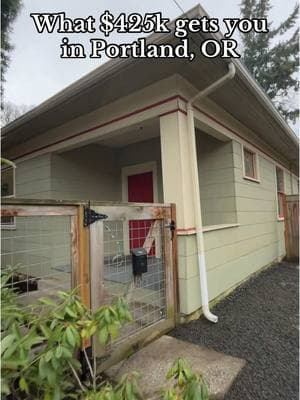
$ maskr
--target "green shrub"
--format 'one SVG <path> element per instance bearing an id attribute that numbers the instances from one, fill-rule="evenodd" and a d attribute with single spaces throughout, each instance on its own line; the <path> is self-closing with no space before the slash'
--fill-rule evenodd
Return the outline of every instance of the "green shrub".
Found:
<path id="1" fill-rule="evenodd" d="M 58 292 L 55 300 L 48 298 L 41 298 L 37 304 L 29 307 L 22 307 L 18 304 L 16 295 L 9 284 L 10 274 L 1 274 L 1 311 L 2 325 L 1 348 L 1 394 L 10 395 L 13 400 L 21 399 L 54 400 L 70 399 L 85 400 L 142 400 L 143 397 L 138 387 L 138 376 L 135 372 L 124 375 L 115 387 L 97 376 L 96 360 L 89 358 L 85 347 L 86 343 L 91 341 L 93 335 L 97 337 L 102 346 L 108 346 L 118 335 L 121 327 L 132 319 L 126 301 L 121 298 L 111 305 L 105 305 L 93 312 L 82 303 L 75 290 L 68 292 Z M 167 379 L 172 380 L 173 385 L 161 395 L 163 400 L 208 400 L 207 386 L 202 377 L 192 373 L 186 362 L 181 359 L 177 359 L 167 375 Z M 78 354 L 81 349 L 89 374 L 88 378 L 82 379 L 82 366 L 78 359 Z"/>
<path id="2" fill-rule="evenodd" d="M 7 285 L 10 275 L 4 273 L 1 277 L 2 330 L 1 351 L 2 362 L 1 366 L 2 394 L 12 394 L 14 398 L 35 398 L 47 400 L 59 400 L 65 398 L 78 398 L 89 391 L 98 389 L 96 373 L 96 363 L 92 364 L 83 345 L 96 334 L 100 343 L 105 346 L 118 336 L 120 328 L 127 322 L 132 319 L 126 302 L 121 297 L 112 305 L 105 305 L 93 312 L 86 308 L 77 295 L 75 290 L 68 292 L 58 292 L 56 301 L 46 298 L 40 299 L 38 304 L 29 308 L 19 306 L 14 291 Z M 90 374 L 90 380 L 83 382 L 81 378 L 81 365 L 78 360 L 78 352 L 82 349 Z M 100 392 L 108 392 L 109 386 L 100 388 Z M 108 398 L 103 396 L 98 399 Z"/>
<path id="3" fill-rule="evenodd" d="M 208 387 L 203 377 L 192 372 L 186 361 L 182 358 L 178 358 L 168 372 L 166 377 L 168 380 L 172 380 L 173 384 L 172 387 L 168 388 L 163 394 L 163 400 L 209 400 Z"/>

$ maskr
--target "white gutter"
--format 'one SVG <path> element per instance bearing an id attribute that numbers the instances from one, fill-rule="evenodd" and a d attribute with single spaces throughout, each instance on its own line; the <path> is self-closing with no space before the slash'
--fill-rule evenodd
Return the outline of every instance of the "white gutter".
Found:
<path id="1" fill-rule="evenodd" d="M 273 103 L 267 95 L 242 62 L 238 58 L 233 58 L 231 61 L 234 65 L 239 75 L 243 81 L 254 95 L 258 101 L 262 104 L 277 122 L 290 139 L 299 147 L 299 139 L 294 131 L 290 127 L 284 119 Z M 205 34 L 201 36 L 210 39 L 214 39 L 220 42 L 224 39 L 224 35 L 220 32 Z M 198 4 L 198 17 L 204 17 L 211 18 L 208 14 L 200 4 Z"/>
<path id="2" fill-rule="evenodd" d="M 209 301 L 207 279 L 204 242 L 203 236 L 201 208 L 198 166 L 195 131 L 194 120 L 193 104 L 195 101 L 208 95 L 234 77 L 236 70 L 234 65 L 231 61 L 228 67 L 229 69 L 228 73 L 207 87 L 189 100 L 187 104 L 187 112 L 189 148 L 192 161 L 192 177 L 193 195 L 195 215 L 195 224 L 196 230 L 197 250 L 198 262 L 200 285 L 202 309 L 205 317 L 210 321 L 215 323 L 218 321 L 218 317 L 210 312 L 209 307 Z"/>
<path id="3" fill-rule="evenodd" d="M 10 167 L 16 168 L 16 164 L 12 161 L 8 160 L 9 159 L 3 158 L 1 156 L 1 165 L 4 164 L 9 166 Z"/>
<path id="4" fill-rule="evenodd" d="M 233 62 L 238 70 L 239 74 L 252 93 L 256 96 L 256 98 L 267 110 L 274 118 L 280 126 L 284 131 L 287 136 L 291 139 L 296 146 L 299 146 L 299 140 L 296 134 L 287 123 L 282 116 L 273 103 L 258 83 L 254 79 L 251 75 L 247 68 L 242 64 L 240 60 L 234 58 Z"/>

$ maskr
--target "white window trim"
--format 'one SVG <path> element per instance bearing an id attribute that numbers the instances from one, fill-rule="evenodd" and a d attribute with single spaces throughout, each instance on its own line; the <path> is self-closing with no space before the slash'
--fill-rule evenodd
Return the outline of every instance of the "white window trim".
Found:
<path id="1" fill-rule="evenodd" d="M 203 233 L 215 231 L 220 230 L 231 228 L 238 227 L 241 225 L 238 223 L 234 223 L 232 224 L 222 224 L 207 226 L 202 226 L 204 227 L 202 229 Z"/>
<path id="2" fill-rule="evenodd" d="M 13 223 L 9 224 L 5 224 L 1 223 L 1 230 L 16 230 L 16 217 L 13 217 Z"/>
<path id="3" fill-rule="evenodd" d="M 258 183 L 261 183 L 260 176 L 260 170 L 258 153 L 250 148 L 242 144 L 242 159 L 243 177 L 246 181 L 247 180 Z M 246 175 L 245 169 L 245 165 L 244 150 L 245 150 L 253 154 L 254 155 L 255 169 L 256 173 L 256 177 L 254 178 Z"/>
<path id="4" fill-rule="evenodd" d="M 122 177 L 122 202 L 128 202 L 128 176 L 140 174 L 148 172 L 152 172 L 153 182 L 153 202 L 158 204 L 158 186 L 157 181 L 158 183 L 157 172 L 157 164 L 155 160 L 150 162 L 144 163 L 122 167 L 121 171 Z M 124 251 L 126 255 L 130 254 L 129 237 L 129 226 L 128 221 L 123 221 L 124 243 Z M 157 257 L 160 257 L 160 243 L 156 242 L 156 249 L 155 249 Z"/>
<path id="5" fill-rule="evenodd" d="M 279 166 L 275 164 L 274 165 L 275 179 L 276 197 L 276 205 L 277 221 L 280 222 L 284 221 L 284 217 L 283 217 L 279 215 L 278 200 L 278 193 L 277 176 L 277 169 L 279 169 L 283 171 L 283 185 L 284 193 L 286 193 L 286 186 L 285 177 L 285 173 L 284 169 Z"/>
<path id="6" fill-rule="evenodd" d="M 16 168 L 12 166 L 12 167 L 5 168 L 4 171 L 12 168 L 13 170 L 13 194 L 11 195 L 6 196 L 2 196 L 1 199 L 15 198 L 16 196 Z M 1 230 L 15 230 L 16 228 L 16 217 L 13 217 L 13 223 L 9 224 L 2 224 L 1 222 Z M 2 172 L 1 170 L 1 174 L 2 176 Z"/>

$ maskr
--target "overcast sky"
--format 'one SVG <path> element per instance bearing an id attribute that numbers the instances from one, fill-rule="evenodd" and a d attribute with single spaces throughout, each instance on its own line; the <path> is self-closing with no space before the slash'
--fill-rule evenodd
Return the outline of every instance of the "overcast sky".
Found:
<path id="1" fill-rule="evenodd" d="M 99 15 L 107 9 L 116 15 L 122 12 L 137 12 L 141 13 L 162 11 L 164 17 L 174 18 L 182 13 L 173 0 L 154 0 L 150 1 L 132 0 L 54 0 L 23 0 L 23 7 L 14 25 L 14 30 L 11 36 L 11 40 L 14 46 L 14 50 L 11 54 L 11 62 L 6 75 L 5 92 L 4 99 L 17 104 L 36 105 L 98 66 L 102 61 L 95 59 L 59 59 L 61 38 L 66 35 L 54 33 L 50 34 L 46 33 L 38 34 L 29 14 L 33 12 L 60 12 L 65 11 L 67 17 L 85 17 L 92 15 L 98 20 Z M 202 0 L 201 4 L 211 17 L 226 18 L 239 17 L 239 0 Z M 276 25 L 290 13 L 294 6 L 296 0 L 272 0 L 273 7 L 271 17 Z M 109 42 L 124 41 L 131 42 L 136 36 L 113 34 L 108 38 Z M 88 45 L 90 37 L 104 38 L 99 31 L 90 35 L 80 34 L 79 42 Z M 200 1 L 190 0 L 176 0 L 185 11 L 196 5 Z M 77 34 L 72 34 L 72 40 Z"/>

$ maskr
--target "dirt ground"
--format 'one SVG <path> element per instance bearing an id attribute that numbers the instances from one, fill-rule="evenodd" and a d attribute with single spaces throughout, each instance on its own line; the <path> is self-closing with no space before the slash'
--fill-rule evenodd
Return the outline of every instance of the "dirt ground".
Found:
<path id="1" fill-rule="evenodd" d="M 176 338 L 203 345 L 232 356 L 240 357 L 246 360 L 246 365 L 227 394 L 225 400 L 296 400 L 299 396 L 298 364 L 299 346 L 299 327 L 298 323 L 299 307 L 298 300 L 299 268 L 296 264 L 280 263 L 269 268 L 239 287 L 225 299 L 214 307 L 213 311 L 219 318 L 219 322 L 215 325 L 202 318 L 176 328 L 170 334 Z"/>

